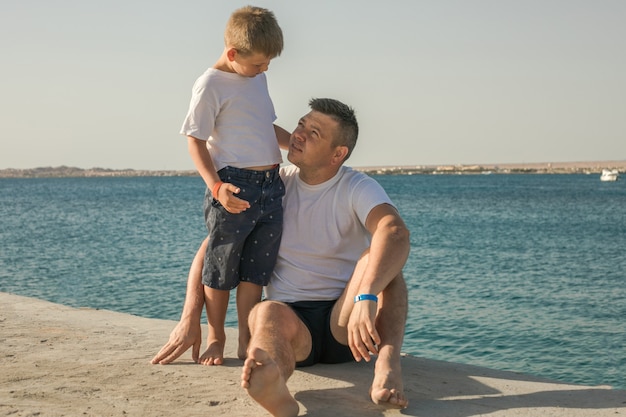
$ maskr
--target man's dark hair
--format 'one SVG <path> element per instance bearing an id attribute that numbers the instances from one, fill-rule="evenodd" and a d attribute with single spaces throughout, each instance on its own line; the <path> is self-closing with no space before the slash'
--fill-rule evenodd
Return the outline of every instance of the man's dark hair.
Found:
<path id="1" fill-rule="evenodd" d="M 349 106 L 337 100 L 326 98 L 314 98 L 310 100 L 309 105 L 312 110 L 325 114 L 331 117 L 339 123 L 339 132 L 333 140 L 334 146 L 345 146 L 349 149 L 345 159 L 348 159 L 356 145 L 358 134 L 358 125 L 354 110 Z"/>

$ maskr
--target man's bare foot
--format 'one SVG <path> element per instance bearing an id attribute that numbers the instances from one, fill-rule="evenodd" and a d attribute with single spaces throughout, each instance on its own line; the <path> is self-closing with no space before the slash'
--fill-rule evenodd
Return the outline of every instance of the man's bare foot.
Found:
<path id="1" fill-rule="evenodd" d="M 210 366 L 223 364 L 223 355 L 225 343 L 225 340 L 219 340 L 213 339 L 211 340 L 207 340 L 207 348 L 203 354 L 200 357 L 198 361 L 199 364 Z"/>
<path id="2" fill-rule="evenodd" d="M 271 414 L 276 417 L 294 417 L 298 415 L 299 407 L 297 402 L 290 393 L 288 389 L 284 378 L 277 364 L 264 350 L 256 348 L 251 350 L 243 365 L 241 380 L 241 385 L 248 393 L 251 397 Z"/>
<path id="3" fill-rule="evenodd" d="M 379 364 L 377 360 L 374 377 L 370 391 L 370 397 L 375 404 L 386 405 L 405 409 L 408 405 L 408 400 L 404 395 L 403 388 L 403 384 L 401 372 L 398 365 L 398 370 L 393 370 L 386 364 Z"/>

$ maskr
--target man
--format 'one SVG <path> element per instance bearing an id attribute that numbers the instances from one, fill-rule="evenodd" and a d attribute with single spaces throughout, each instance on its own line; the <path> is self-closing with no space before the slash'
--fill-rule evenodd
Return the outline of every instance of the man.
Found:
<path id="1" fill-rule="evenodd" d="M 255 305 L 249 317 L 251 337 L 242 371 L 241 384 L 251 397 L 274 416 L 297 416 L 298 405 L 285 384 L 296 367 L 319 363 L 340 363 L 354 359 L 369 361 L 376 354 L 375 374 L 370 391 L 371 401 L 402 407 L 409 405 L 403 393 L 400 357 L 407 311 L 407 290 L 401 272 L 409 253 L 409 232 L 384 191 L 374 180 L 343 165 L 356 144 L 358 125 L 352 109 L 339 101 L 328 99 L 315 99 L 310 102 L 311 112 L 301 118 L 290 139 L 288 158 L 295 166 L 282 169 L 281 176 L 285 184 L 283 237 L 275 270 L 266 291 L 267 300 Z M 170 340 L 154 359 L 153 363 L 170 363 L 192 345 L 194 361 L 198 358 L 200 339 L 200 315 L 203 302 L 196 271 L 202 262 L 197 256 L 191 269 L 187 297 L 181 320 L 170 336 Z"/>

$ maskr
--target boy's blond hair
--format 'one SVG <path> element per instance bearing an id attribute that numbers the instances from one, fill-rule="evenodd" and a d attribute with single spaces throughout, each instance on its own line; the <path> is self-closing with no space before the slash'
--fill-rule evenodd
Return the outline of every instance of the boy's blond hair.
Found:
<path id="1" fill-rule="evenodd" d="M 227 24 L 224 36 L 226 46 L 234 48 L 242 55 L 249 55 L 255 53 L 259 53 L 271 58 L 275 58 L 281 54 L 283 47 L 283 36 L 282 31 L 273 13 L 267 9 L 251 6 L 245 6 L 233 12 Z"/>

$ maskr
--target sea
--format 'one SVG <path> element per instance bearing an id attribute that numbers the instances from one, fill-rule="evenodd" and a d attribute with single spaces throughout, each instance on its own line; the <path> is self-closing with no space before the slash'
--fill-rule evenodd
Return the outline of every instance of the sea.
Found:
<path id="1" fill-rule="evenodd" d="M 411 252 L 403 272 L 409 289 L 409 309 L 403 351 L 415 356 L 518 372 L 570 383 L 626 388 L 626 190 L 625 182 L 601 182 L 598 175 L 570 174 L 497 174 L 489 175 L 374 175 L 396 204 L 411 232 Z M 189 265 L 206 232 L 202 217 L 203 183 L 199 177 L 0 178 L 0 291 L 46 300 L 70 306 L 112 310 L 150 318 L 179 320 Z M 237 326 L 234 304 L 231 300 L 226 325 Z"/>

